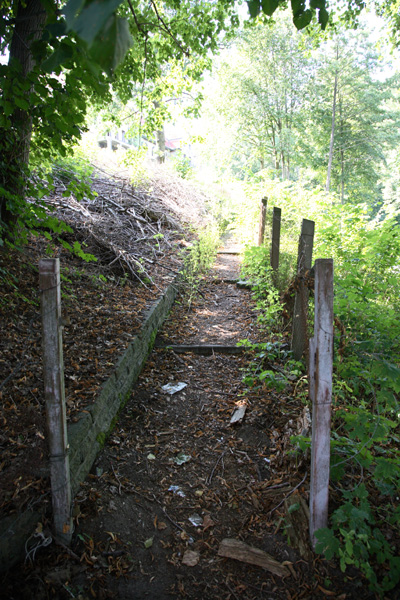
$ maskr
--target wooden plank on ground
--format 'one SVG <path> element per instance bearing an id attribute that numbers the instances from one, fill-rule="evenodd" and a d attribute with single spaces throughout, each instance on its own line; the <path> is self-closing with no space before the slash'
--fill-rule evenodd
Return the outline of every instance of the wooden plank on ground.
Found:
<path id="1" fill-rule="evenodd" d="M 289 575 L 289 571 L 286 566 L 285 566 L 265 552 L 257 548 L 250 546 L 239 540 L 228 538 L 224 538 L 219 546 L 218 555 L 227 558 L 232 558 L 248 564 L 259 566 L 280 577 L 285 577 Z"/>
<path id="2" fill-rule="evenodd" d="M 177 353 L 191 353 L 208 356 L 214 353 L 229 354 L 240 354 L 246 351 L 245 346 L 227 345 L 170 345 L 160 346 L 156 344 L 156 348 L 162 349 L 171 350 Z"/>
<path id="3" fill-rule="evenodd" d="M 237 279 L 239 278 L 230 278 L 232 279 L 226 278 L 213 278 L 212 280 L 211 278 L 211 283 L 218 284 L 237 284 L 239 280 Z"/>

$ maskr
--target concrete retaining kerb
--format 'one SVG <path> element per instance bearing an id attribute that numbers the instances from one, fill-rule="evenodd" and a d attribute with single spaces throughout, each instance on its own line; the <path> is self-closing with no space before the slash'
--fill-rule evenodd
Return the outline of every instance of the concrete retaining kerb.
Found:
<path id="1" fill-rule="evenodd" d="M 123 355 L 119 360 L 114 371 L 108 380 L 103 384 L 96 400 L 90 408 L 79 416 L 78 421 L 68 426 L 69 456 L 72 495 L 75 496 L 92 467 L 97 455 L 114 427 L 119 413 L 125 404 L 153 346 L 157 332 L 171 310 L 179 288 L 180 275 L 178 275 L 159 299 L 155 302 L 146 316 L 140 331 L 134 338 Z M 36 506 L 42 502 L 41 498 L 29 508 L 20 514 L 12 514 L 0 520 L 0 572 L 4 572 L 26 557 L 26 545 L 31 539 L 34 544 L 41 541 L 33 537 L 38 523 L 42 521 L 44 507 L 41 509 Z"/>

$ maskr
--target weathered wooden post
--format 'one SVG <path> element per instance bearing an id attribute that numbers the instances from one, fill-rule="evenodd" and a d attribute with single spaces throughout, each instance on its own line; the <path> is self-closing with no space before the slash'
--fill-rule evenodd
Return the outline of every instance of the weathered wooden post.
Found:
<path id="1" fill-rule="evenodd" d="M 275 206 L 273 209 L 272 229 L 271 250 L 270 259 L 270 263 L 273 273 L 274 282 L 276 285 L 279 265 L 280 234 L 281 224 L 281 209 Z"/>
<path id="2" fill-rule="evenodd" d="M 41 259 L 39 263 L 39 280 L 41 295 L 42 325 L 42 336 L 44 363 L 43 371 L 46 408 L 53 511 L 55 537 L 65 544 L 69 544 L 72 536 L 71 501 L 71 494 L 66 419 L 62 338 L 61 307 L 60 272 L 59 258 L 55 259 Z"/>
<path id="3" fill-rule="evenodd" d="M 267 205 L 267 198 L 265 197 L 261 199 L 260 206 L 260 216 L 259 223 L 258 242 L 258 246 L 262 246 L 264 244 L 265 228 L 266 219 Z"/>
<path id="4" fill-rule="evenodd" d="M 301 360 L 307 345 L 307 322 L 309 293 L 304 281 L 305 272 L 311 269 L 313 244 L 315 224 L 314 221 L 303 219 L 298 249 L 297 276 L 298 283 L 296 291 L 293 314 L 292 337 L 291 349 L 295 360 Z"/>
<path id="5" fill-rule="evenodd" d="M 309 391 L 313 405 L 312 412 L 311 480 L 310 493 L 310 535 L 313 549 L 316 542 L 315 534 L 316 530 L 327 526 L 328 515 L 329 480 L 330 458 L 330 433 L 333 357 L 333 259 L 317 259 L 315 263 L 315 305 L 314 336 L 310 341 Z"/>

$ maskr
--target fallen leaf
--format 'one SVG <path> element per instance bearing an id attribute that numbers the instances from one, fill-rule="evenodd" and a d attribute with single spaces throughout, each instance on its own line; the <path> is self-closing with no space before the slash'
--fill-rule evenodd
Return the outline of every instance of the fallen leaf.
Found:
<path id="1" fill-rule="evenodd" d="M 200 557 L 199 553 L 195 551 L 187 550 L 184 554 L 182 561 L 182 565 L 183 564 L 187 566 L 194 566 L 198 564 Z"/>
<path id="2" fill-rule="evenodd" d="M 203 521 L 203 529 L 205 530 L 215 525 L 215 524 L 210 515 L 208 514 L 206 514 Z"/>

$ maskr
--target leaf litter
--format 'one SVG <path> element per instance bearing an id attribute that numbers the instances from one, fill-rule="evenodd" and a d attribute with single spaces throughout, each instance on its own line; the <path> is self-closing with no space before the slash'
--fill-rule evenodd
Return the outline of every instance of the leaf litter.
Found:
<path id="1" fill-rule="evenodd" d="M 343 598 L 359 593 L 358 584 L 351 585 L 335 567 L 317 558 L 307 563 L 288 543 L 284 531 L 285 519 L 284 500 L 295 491 L 308 501 L 307 466 L 289 455 L 291 448 L 287 426 L 289 421 L 296 422 L 304 409 L 290 385 L 280 394 L 265 389 L 247 389 L 242 382 L 248 358 L 244 356 L 213 355 L 208 357 L 191 354 L 177 355 L 169 350 L 155 349 L 134 391 L 132 401 L 122 414 L 115 435 L 120 437 L 120 444 L 108 444 L 98 463 L 106 470 L 116 469 L 122 492 L 117 517 L 101 509 L 109 491 L 102 480 L 86 484 L 98 492 L 97 515 L 88 518 L 82 526 L 94 536 L 111 522 L 136 549 L 132 557 L 135 566 L 123 584 L 108 577 L 97 584 L 120 597 L 130 593 L 139 599 L 149 593 L 152 597 L 235 598 L 324 598 L 326 587 L 343 590 Z M 176 305 L 159 338 L 167 334 L 187 343 L 186 331 L 193 335 L 193 326 L 182 327 L 183 305 Z M 151 531 L 154 516 L 166 523 L 166 528 L 155 532 L 150 556 L 144 556 L 134 542 L 139 533 L 136 523 L 141 523 L 145 532 Z M 185 396 L 178 394 L 169 400 L 161 391 L 166 374 L 175 380 L 184 379 L 188 382 Z M 245 396 L 248 409 L 243 423 L 230 425 L 231 415 L 237 404 Z M 199 298 L 189 315 L 195 317 L 199 305 L 204 316 L 204 304 L 209 297 L 209 282 L 205 281 Z M 248 327 L 248 309 L 253 305 L 249 295 L 244 289 L 243 305 L 244 325 Z M 151 464 L 143 459 L 143 448 L 150 443 L 158 460 Z M 191 460 L 180 465 L 170 459 L 180 455 L 182 448 L 189 449 Z M 226 331 L 225 343 L 236 339 L 239 326 L 236 318 L 233 328 Z M 196 327 L 196 341 L 201 341 L 203 327 Z M 276 573 L 268 573 L 255 562 L 264 566 L 268 563 Z M 203 526 L 192 521 L 193 514 L 203 520 Z M 185 495 L 170 492 L 173 486 Z M 373 597 L 364 586 L 365 598 Z M 230 549 L 221 556 L 221 547 Z M 140 563 L 143 573 L 136 568 Z"/>
<path id="2" fill-rule="evenodd" d="M 334 565 L 317 558 L 307 563 L 288 545 L 284 530 L 285 520 L 284 501 L 294 490 L 308 501 L 307 466 L 290 455 L 290 441 L 285 433 L 288 420 L 295 422 L 304 409 L 291 384 L 278 394 L 265 388 L 246 388 L 242 378 L 249 359 L 244 355 L 178 355 L 169 350 L 155 348 L 91 474 L 83 485 L 74 502 L 75 535 L 71 550 L 53 545 L 38 550 L 33 565 L 25 567 L 26 584 L 19 582 L 21 597 L 70 597 L 79 590 L 82 598 L 219 598 L 252 600 L 257 598 L 289 600 L 323 598 L 333 589 L 344 599 L 353 597 L 374 598 L 356 576 L 346 581 Z M 204 282 L 189 314 L 184 305 L 176 305 L 158 338 L 162 342 L 192 343 L 221 342 L 232 345 L 245 336 L 254 341 L 264 338 L 256 326 L 256 312 L 247 289 L 238 290 L 233 283 L 216 283 L 212 273 Z M 225 255 L 218 258 L 215 272 L 221 281 L 237 273 L 236 257 Z M 257 561 L 270 556 L 283 578 L 238 558 L 238 552 Z M 185 394 L 166 395 L 161 388 L 172 375 L 174 381 L 186 380 Z M 238 402 L 245 398 L 247 410 L 242 422 L 230 423 Z M 58 578 L 53 573 L 62 566 L 65 573 Z M 12 572 L 5 583 L 13 590 Z M 177 463 L 179 455 L 190 459 Z M 218 291 L 218 301 L 215 305 L 215 287 Z M 223 262 L 223 278 L 218 266 Z"/>

